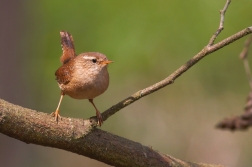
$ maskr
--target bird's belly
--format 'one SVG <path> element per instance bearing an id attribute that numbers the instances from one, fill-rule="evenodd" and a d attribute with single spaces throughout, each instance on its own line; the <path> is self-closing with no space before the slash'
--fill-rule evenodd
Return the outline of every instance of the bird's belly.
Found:
<path id="1" fill-rule="evenodd" d="M 92 83 L 90 84 L 85 82 L 85 83 L 80 84 L 80 82 L 77 83 L 79 84 L 76 84 L 72 82 L 71 84 L 72 85 L 63 85 L 59 84 L 59 86 L 63 93 L 75 99 L 92 99 L 96 97 L 105 92 L 108 86 L 109 85 L 99 84 L 99 82 Z M 74 87 L 72 84 L 75 84 Z"/>

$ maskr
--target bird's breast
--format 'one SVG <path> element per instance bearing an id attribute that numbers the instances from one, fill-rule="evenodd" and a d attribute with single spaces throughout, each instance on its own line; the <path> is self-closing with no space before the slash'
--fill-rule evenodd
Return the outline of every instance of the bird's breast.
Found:
<path id="1" fill-rule="evenodd" d="M 59 86 L 63 92 L 73 98 L 78 99 L 92 99 L 96 97 L 105 92 L 108 87 L 109 83 L 109 75 L 106 67 L 102 69 L 101 70 L 93 68 L 92 70 L 86 70 L 76 69 L 71 80 L 67 85 L 59 84 Z"/>

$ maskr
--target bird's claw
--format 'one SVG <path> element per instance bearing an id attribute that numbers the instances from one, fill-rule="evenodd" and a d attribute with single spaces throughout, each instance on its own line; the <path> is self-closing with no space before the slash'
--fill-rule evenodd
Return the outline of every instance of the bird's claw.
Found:
<path id="1" fill-rule="evenodd" d="M 59 110 L 55 110 L 57 111 L 51 113 L 52 117 L 55 117 L 55 120 L 58 124 L 58 119 L 62 120 L 60 119 L 62 119 L 59 113 Z"/>
<path id="2" fill-rule="evenodd" d="M 103 121 L 101 113 L 98 111 L 96 111 L 97 120 L 98 122 L 98 124 L 101 128 L 101 126 L 103 123 Z"/>

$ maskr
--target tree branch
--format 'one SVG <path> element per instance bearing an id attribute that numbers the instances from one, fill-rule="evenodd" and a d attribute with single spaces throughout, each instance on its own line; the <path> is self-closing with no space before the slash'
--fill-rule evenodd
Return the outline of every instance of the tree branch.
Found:
<path id="1" fill-rule="evenodd" d="M 252 126 L 252 91 L 250 91 L 250 92 L 247 99 L 246 107 L 244 108 L 245 112 L 242 115 L 230 117 L 231 118 L 226 118 L 218 123 L 216 126 L 217 128 L 222 129 L 227 129 L 232 131 L 241 130 L 246 130 L 250 127 Z"/>
<path id="2" fill-rule="evenodd" d="M 120 102 L 103 112 L 102 115 L 104 121 L 117 112 L 123 108 L 133 103 L 141 98 L 154 92 L 170 84 L 174 83 L 175 80 L 199 61 L 206 56 L 213 52 L 218 50 L 251 33 L 252 33 L 252 26 L 247 28 L 246 28 L 227 38 L 214 45 L 204 47 L 201 51 L 188 61 L 169 76 L 163 80 L 155 84 L 144 89 L 138 91 L 132 95 Z"/>
<path id="3" fill-rule="evenodd" d="M 185 166 L 209 166 L 205 164 L 199 164 L 181 161 L 174 158 L 157 152 L 147 147 L 140 144 L 95 128 L 93 127 L 97 125 L 97 122 L 92 119 L 88 120 L 68 118 L 63 117 L 61 121 L 57 124 L 53 118 L 48 114 L 31 110 L 14 105 L 0 99 L 0 132 L 9 136 L 25 142 L 62 149 L 69 151 L 95 159 L 111 165 L 120 166 L 148 166 L 153 164 L 153 166 L 174 166 L 178 165 Z M 139 91 L 122 101 L 102 113 L 104 120 L 105 120 L 118 111 L 139 99 L 160 89 L 172 83 L 177 78 L 204 57 L 209 54 L 231 43 L 252 32 L 252 26 L 245 29 L 218 43 L 210 47 L 205 47 L 196 55 L 173 73 L 165 79 L 151 86 Z"/>
<path id="4" fill-rule="evenodd" d="M 251 73 L 248 60 L 248 54 L 250 45 L 252 41 L 252 36 L 251 34 L 250 38 L 247 39 L 244 44 L 244 48 L 243 48 L 242 52 L 241 52 L 239 57 L 243 60 L 244 65 L 246 74 L 247 74 L 248 79 L 251 91 L 252 89 L 252 80 Z"/>
<path id="5" fill-rule="evenodd" d="M 173 167 L 177 166 L 198 167 L 213 167 L 213 166 L 205 164 L 199 164 L 180 160 L 158 152 L 149 147 L 141 145 L 140 143 L 134 142 L 99 129 L 92 128 L 92 123 L 88 120 L 68 118 L 64 118 L 57 124 L 53 118 L 48 114 L 17 106 L 0 99 L 0 132 L 9 136 L 27 143 L 31 143 L 46 146 L 57 148 L 65 150 L 92 158 L 111 165 L 116 166 L 128 167 L 129 166 L 140 166 L 144 167 L 149 166 L 162 166 Z M 220 167 L 222 166 L 216 165 L 215 167 Z"/>
<path id="6" fill-rule="evenodd" d="M 220 26 L 216 32 L 211 38 L 207 46 L 202 49 L 201 51 L 188 61 L 169 76 L 161 81 L 155 84 L 144 89 L 138 91 L 132 95 L 113 106 L 108 109 L 102 113 L 103 121 L 104 121 L 117 112 L 123 108 L 133 103 L 141 98 L 154 92 L 166 86 L 171 84 L 181 75 L 203 58 L 213 52 L 218 50 L 247 35 L 251 33 L 252 33 L 252 26 L 245 29 L 225 39 L 214 45 L 213 44 L 215 40 L 220 33 L 224 28 L 224 19 L 225 13 L 228 7 L 231 2 L 231 0 L 227 0 L 227 1 L 224 7 L 220 12 L 221 16 L 220 22 Z"/>
<path id="7" fill-rule="evenodd" d="M 57 124 L 48 114 L 17 106 L 0 99 L 0 132 L 9 136 L 25 142 L 62 149 L 98 160 L 111 165 L 118 166 L 190 166 L 212 166 L 214 165 L 200 164 L 182 161 L 155 151 L 151 148 L 144 146 L 140 144 L 95 128 L 97 124 L 96 118 L 88 120 L 68 118 L 64 118 Z M 252 33 L 252 27 L 249 27 L 225 39 L 214 45 L 214 41 L 223 29 L 224 15 L 231 0 L 227 0 L 225 7 L 221 11 L 221 16 L 220 27 L 216 32 L 206 47 L 205 47 L 197 54 L 165 79 L 153 85 L 138 91 L 132 95 L 103 112 L 102 115 L 104 121 L 121 109 L 129 105 L 143 97 L 148 95 L 172 83 L 181 75 L 206 56 L 213 52 L 218 50 L 247 35 Z"/>
<path id="8" fill-rule="evenodd" d="M 228 7 L 231 2 L 231 0 L 227 0 L 227 1 L 223 9 L 221 10 L 220 11 L 220 15 L 221 15 L 219 27 L 215 33 L 211 38 L 208 44 L 208 46 L 212 46 L 217 37 L 221 32 L 224 28 L 224 23 L 225 13 Z"/>
<path id="9" fill-rule="evenodd" d="M 247 74 L 248 79 L 250 87 L 250 92 L 247 98 L 247 102 L 245 107 L 244 110 L 245 111 L 242 115 L 238 116 L 234 116 L 229 118 L 226 118 L 218 123 L 216 126 L 217 128 L 224 129 L 228 129 L 233 131 L 238 130 L 245 130 L 252 126 L 252 79 L 249 64 L 248 59 L 248 55 L 249 47 L 252 42 L 252 35 L 248 38 L 244 44 L 244 47 L 239 57 L 243 60 L 246 74 Z"/>

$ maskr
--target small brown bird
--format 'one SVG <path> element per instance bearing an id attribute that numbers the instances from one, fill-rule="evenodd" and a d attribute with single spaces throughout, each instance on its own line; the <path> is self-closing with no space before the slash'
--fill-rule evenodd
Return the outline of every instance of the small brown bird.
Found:
<path id="1" fill-rule="evenodd" d="M 59 108 L 64 95 L 68 95 L 75 99 L 89 99 L 89 102 L 91 102 L 95 109 L 99 127 L 103 122 L 102 117 L 99 111 L 94 104 L 93 99 L 98 96 L 105 92 L 108 87 L 109 83 L 109 75 L 107 69 L 108 64 L 113 61 L 108 60 L 106 56 L 100 53 L 96 52 L 90 52 L 82 53 L 77 56 L 75 52 L 73 40 L 71 34 L 65 31 L 60 31 L 61 40 L 61 44 L 63 53 L 60 59 L 63 65 L 55 72 L 57 82 L 61 90 L 61 95 L 59 103 L 56 111 L 52 113 L 58 123 L 58 118 L 60 118 L 59 112 Z"/>

